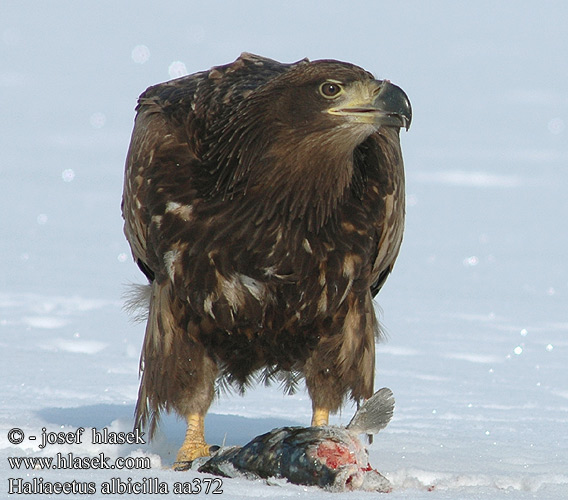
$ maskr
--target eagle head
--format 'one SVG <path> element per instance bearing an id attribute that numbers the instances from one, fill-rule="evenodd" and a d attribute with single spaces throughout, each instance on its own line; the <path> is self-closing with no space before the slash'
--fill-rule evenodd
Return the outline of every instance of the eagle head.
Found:
<path id="1" fill-rule="evenodd" d="M 402 89 L 386 80 L 377 80 L 368 72 L 352 64 L 329 60 L 312 61 L 302 61 L 293 65 L 289 71 L 280 75 L 258 89 L 258 98 L 265 103 L 272 127 L 284 135 L 289 145 L 291 137 L 295 135 L 299 145 L 311 140 L 329 148 L 329 142 L 335 143 L 335 149 L 344 148 L 350 152 L 368 136 L 383 126 L 409 129 L 412 113 L 410 101 Z"/>
<path id="2" fill-rule="evenodd" d="M 353 181 L 355 149 L 371 135 L 387 127 L 398 138 L 398 129 L 410 127 L 412 113 L 410 101 L 402 89 L 386 80 L 376 80 L 372 74 L 353 64 L 333 60 L 303 61 L 274 68 L 273 61 L 246 54 L 231 65 L 215 69 L 215 77 L 218 73 L 239 83 L 226 87 L 228 106 L 221 111 L 222 116 L 206 142 L 208 147 L 205 157 L 215 168 L 215 190 L 231 197 L 254 191 L 260 199 L 267 200 L 290 220 L 304 217 L 311 206 L 316 208 L 318 226 L 326 220 Z M 263 208 L 263 217 L 274 212 Z"/>

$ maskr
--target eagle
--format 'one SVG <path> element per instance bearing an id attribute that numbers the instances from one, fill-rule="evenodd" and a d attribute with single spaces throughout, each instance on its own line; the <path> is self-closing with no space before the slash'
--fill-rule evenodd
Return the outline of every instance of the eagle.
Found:
<path id="1" fill-rule="evenodd" d="M 356 65 L 334 60 L 303 60 L 288 64 L 244 52 L 234 62 L 150 87 L 140 96 L 126 163 L 122 207 L 124 231 L 137 265 L 148 280 L 149 307 L 140 363 L 141 376 L 134 426 L 154 434 L 161 413 L 174 411 L 187 421 L 187 431 L 173 467 L 182 470 L 194 459 L 212 452 L 204 437 L 204 418 L 220 386 L 244 389 L 255 381 L 278 382 L 291 392 L 303 379 L 312 403 L 312 426 L 327 425 L 329 414 L 337 411 L 348 397 L 358 403 L 374 394 L 375 342 L 381 334 L 372 301 L 391 272 L 401 245 L 405 217 L 404 171 L 399 134 L 411 124 L 411 104 L 403 90 L 386 79 L 380 80 Z"/>

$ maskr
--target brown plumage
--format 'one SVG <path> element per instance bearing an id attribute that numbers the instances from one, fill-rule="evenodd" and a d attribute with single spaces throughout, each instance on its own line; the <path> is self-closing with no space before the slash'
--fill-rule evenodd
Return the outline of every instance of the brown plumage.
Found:
<path id="1" fill-rule="evenodd" d="M 401 244 L 404 220 L 404 174 L 399 139 L 399 127 L 409 127 L 411 116 L 410 102 L 399 88 L 351 64 L 328 60 L 287 64 L 244 53 L 233 63 L 151 87 L 140 98 L 127 162 L 122 206 L 126 235 L 137 263 L 151 283 L 151 300 L 141 361 L 142 376 L 136 413 L 136 425 L 154 430 L 160 412 L 173 410 L 188 418 L 188 434 L 177 459 L 182 463 L 207 452 L 201 423 L 214 395 L 216 379 L 243 388 L 259 373 L 266 380 L 278 380 L 292 389 L 299 376 L 304 378 L 313 403 L 314 425 L 327 422 L 327 413 L 339 409 L 346 395 L 357 401 L 373 395 L 375 337 L 379 332 L 372 301 L 390 273 Z"/>

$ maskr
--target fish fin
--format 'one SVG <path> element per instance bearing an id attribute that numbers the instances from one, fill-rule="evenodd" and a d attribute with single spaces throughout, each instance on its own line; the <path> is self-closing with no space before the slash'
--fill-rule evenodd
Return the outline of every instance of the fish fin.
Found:
<path id="1" fill-rule="evenodd" d="M 392 418 L 394 409 L 395 402 L 393 394 L 391 390 L 387 388 L 382 388 L 376 392 L 373 396 L 364 402 L 345 428 L 358 434 L 365 433 L 374 434 L 386 427 Z"/>

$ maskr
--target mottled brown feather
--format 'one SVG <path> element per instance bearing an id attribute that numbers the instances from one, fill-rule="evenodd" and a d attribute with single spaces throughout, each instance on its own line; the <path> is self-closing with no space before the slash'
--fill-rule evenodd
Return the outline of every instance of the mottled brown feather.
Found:
<path id="1" fill-rule="evenodd" d="M 366 134 L 330 125 L 329 116 L 321 112 L 321 96 L 312 90 L 329 77 L 346 82 L 372 80 L 372 76 L 361 68 L 332 60 L 285 64 L 245 53 L 233 63 L 151 87 L 141 96 L 127 160 L 122 207 L 126 234 L 135 260 L 151 282 L 152 296 L 141 361 L 142 376 L 136 413 L 136 425 L 154 430 L 161 410 L 185 413 L 208 409 L 216 377 L 244 388 L 255 374 L 264 373 L 264 380 L 279 379 L 294 387 L 298 373 L 305 378 L 313 403 L 337 411 L 346 395 L 358 401 L 373 394 L 375 339 L 379 332 L 372 301 L 392 269 L 401 244 L 404 219 L 404 175 L 398 128 L 384 127 Z"/>

